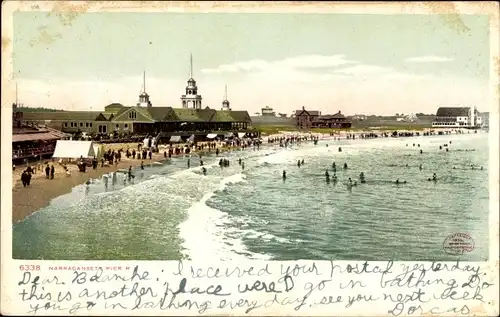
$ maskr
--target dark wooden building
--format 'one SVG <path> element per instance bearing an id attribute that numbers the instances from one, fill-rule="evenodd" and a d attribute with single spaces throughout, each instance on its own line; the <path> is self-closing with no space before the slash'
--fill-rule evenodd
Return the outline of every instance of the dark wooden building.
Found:
<path id="1" fill-rule="evenodd" d="M 312 123 L 314 127 L 321 128 L 335 128 L 339 129 L 347 128 L 351 128 L 352 124 L 352 122 L 347 119 L 341 112 L 342 111 L 338 111 L 338 112 L 332 115 L 321 115 L 317 117 L 315 122 Z"/>
<path id="2" fill-rule="evenodd" d="M 305 110 L 305 106 L 304 108 L 303 106 L 301 110 L 296 110 L 295 112 L 296 124 L 297 128 L 301 129 L 308 130 L 314 127 L 313 122 L 317 121 L 317 118 L 321 115 L 320 111 L 309 110 Z"/>
<path id="3" fill-rule="evenodd" d="M 304 106 L 302 110 L 296 110 L 295 115 L 296 121 L 296 125 L 299 129 L 303 129 L 308 130 L 312 128 L 349 128 L 352 126 L 352 122 L 347 119 L 340 111 L 332 115 L 321 115 L 321 111 L 307 110 L 306 111 Z"/>

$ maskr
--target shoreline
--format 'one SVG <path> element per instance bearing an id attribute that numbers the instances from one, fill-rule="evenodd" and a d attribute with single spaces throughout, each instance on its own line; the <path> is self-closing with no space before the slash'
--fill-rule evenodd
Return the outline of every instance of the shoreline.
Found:
<path id="1" fill-rule="evenodd" d="M 167 149 L 162 147 L 158 153 L 154 153 L 151 160 L 128 159 L 123 155 L 121 160 L 117 165 L 100 167 L 100 162 L 97 169 L 88 168 L 86 172 L 84 173 L 78 171 L 76 165 L 68 165 L 71 171 L 71 177 L 66 176 L 63 169 L 54 161 L 54 165 L 56 168 L 54 179 L 46 179 L 44 170 L 38 170 L 32 177 L 31 184 L 27 187 L 23 187 L 20 181 L 20 175 L 24 168 L 18 168 L 13 172 L 12 203 L 12 225 L 20 222 L 29 217 L 41 209 L 50 205 L 53 199 L 71 192 L 73 188 L 86 182 L 89 178 L 93 179 L 101 177 L 105 174 L 116 171 L 120 169 L 128 169 L 129 165 L 135 168 L 139 166 L 142 160 L 145 166 L 155 162 L 163 162 L 169 159 L 163 156 L 163 152 Z M 264 146 L 266 146 L 268 138 L 285 137 L 289 135 L 302 136 L 316 136 L 323 140 L 333 138 L 330 135 L 323 133 L 291 132 L 287 131 L 283 133 L 274 134 L 262 136 Z M 240 148 L 237 146 L 222 146 L 218 143 L 217 147 L 220 153 L 234 150 Z M 216 150 L 209 152 L 205 149 L 197 150 L 192 149 L 189 155 L 195 155 L 211 153 L 215 153 Z M 335 134 L 337 140 L 345 139 L 348 133 Z M 110 144 L 110 148 L 126 148 L 123 144 Z M 189 154 L 182 153 L 171 157 L 182 157 Z M 358 136 L 359 133 L 352 133 Z M 403 138 L 413 138 L 411 136 Z"/>

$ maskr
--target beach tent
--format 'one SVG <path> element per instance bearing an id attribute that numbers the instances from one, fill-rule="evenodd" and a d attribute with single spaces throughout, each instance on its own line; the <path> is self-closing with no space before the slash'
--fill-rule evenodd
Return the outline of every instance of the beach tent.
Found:
<path id="1" fill-rule="evenodd" d="M 171 142 L 179 142 L 181 140 L 181 136 L 171 136 L 170 141 Z"/>
<path id="2" fill-rule="evenodd" d="M 225 137 L 228 138 L 229 138 L 233 137 L 233 133 L 226 133 Z"/>
<path id="3" fill-rule="evenodd" d="M 207 137 L 208 139 L 212 139 L 217 137 L 217 134 L 208 134 Z"/>
<path id="4" fill-rule="evenodd" d="M 194 134 L 189 137 L 188 142 L 194 142 L 195 136 Z"/>
<path id="5" fill-rule="evenodd" d="M 238 137 L 241 138 L 242 138 L 247 134 L 245 133 L 238 133 Z"/>
<path id="6" fill-rule="evenodd" d="M 93 157 L 96 155 L 92 141 L 84 141 L 62 140 L 57 140 L 55 150 L 53 156 L 55 158 L 79 158 L 81 157 L 86 158 Z"/>
<path id="7" fill-rule="evenodd" d="M 93 146 L 95 155 L 97 159 L 101 159 L 103 157 L 104 153 L 104 145 L 94 144 Z"/>

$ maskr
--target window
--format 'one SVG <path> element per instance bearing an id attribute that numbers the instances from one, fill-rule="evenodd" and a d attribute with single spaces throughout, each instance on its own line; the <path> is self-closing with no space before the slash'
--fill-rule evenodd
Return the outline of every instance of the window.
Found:
<path id="1" fill-rule="evenodd" d="M 137 117 L 137 113 L 134 111 L 130 111 L 128 115 L 129 119 L 136 119 Z"/>
<path id="2" fill-rule="evenodd" d="M 92 122 L 91 123 L 90 121 L 89 126 L 92 127 Z"/>
<path id="3" fill-rule="evenodd" d="M 83 127 L 83 122 L 80 122 L 80 127 Z"/>
<path id="4" fill-rule="evenodd" d="M 64 127 L 67 127 L 68 125 L 68 123 L 66 121 L 64 124 Z"/>
<path id="5" fill-rule="evenodd" d="M 86 127 L 88 128 L 89 127 L 89 123 L 87 121 L 86 123 Z"/>
<path id="6" fill-rule="evenodd" d="M 119 124 L 116 124 L 116 128 L 119 128 Z"/>
<path id="7" fill-rule="evenodd" d="M 128 124 L 124 124 L 124 128 L 128 128 Z"/>

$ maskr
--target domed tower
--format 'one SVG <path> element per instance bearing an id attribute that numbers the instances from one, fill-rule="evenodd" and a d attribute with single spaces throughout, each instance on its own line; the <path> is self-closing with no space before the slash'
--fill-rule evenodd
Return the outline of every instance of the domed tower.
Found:
<path id="1" fill-rule="evenodd" d="M 222 106 L 221 110 L 231 110 L 230 105 L 230 103 L 227 98 L 227 85 L 226 83 L 225 89 L 225 93 L 224 100 L 222 102 Z"/>
<path id="2" fill-rule="evenodd" d="M 139 100 L 137 104 L 138 107 L 150 107 L 152 106 L 149 96 L 146 92 L 145 71 L 143 74 L 143 89 L 140 95 L 139 96 Z"/>
<path id="3" fill-rule="evenodd" d="M 202 96 L 198 94 L 198 88 L 196 82 L 193 78 L 193 68 L 192 53 L 190 56 L 190 70 L 189 77 L 185 91 L 185 94 L 181 96 L 182 108 L 201 109 L 202 105 Z"/>

